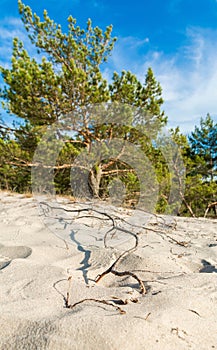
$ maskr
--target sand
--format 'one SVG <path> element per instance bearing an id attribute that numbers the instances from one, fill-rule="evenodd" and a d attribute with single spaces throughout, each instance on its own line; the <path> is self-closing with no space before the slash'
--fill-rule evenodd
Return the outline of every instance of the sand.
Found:
<path id="1" fill-rule="evenodd" d="M 169 217 L 157 218 L 140 211 L 137 213 L 98 204 L 94 208 L 103 213 L 107 212 L 118 222 L 118 217 L 129 221 L 127 225 L 119 221 L 122 231 L 112 237 L 108 235 L 105 248 L 103 238 L 111 222 L 102 220 L 103 215 L 90 210 L 85 217 L 77 219 L 71 211 L 67 214 L 63 211 L 53 208 L 46 217 L 44 208 L 39 209 L 36 199 L 0 191 L 0 349 L 106 349 L 118 350 L 187 349 L 217 349 L 217 220 Z M 144 284 L 147 293 L 141 295 L 139 282 L 131 276 L 119 276 L 109 273 L 96 284 L 95 277 L 109 268 L 121 254 L 135 245 L 135 234 L 138 234 L 138 245 L 136 249 L 122 258 L 117 265 L 117 271 L 127 271 L 136 274 Z M 88 207 L 87 203 L 77 205 L 63 199 L 60 206 L 70 209 L 83 209 Z M 67 291 L 69 306 L 84 299 L 89 299 L 71 308 L 66 307 Z M 108 302 L 103 304 L 92 299 Z M 123 230 L 132 230 L 132 235 Z"/>

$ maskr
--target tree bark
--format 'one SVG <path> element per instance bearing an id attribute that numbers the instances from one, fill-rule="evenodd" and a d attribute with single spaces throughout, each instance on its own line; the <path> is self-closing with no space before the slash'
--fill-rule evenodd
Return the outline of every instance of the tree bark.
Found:
<path id="1" fill-rule="evenodd" d="M 216 207 L 217 205 L 217 201 L 212 203 L 211 203 L 208 205 L 204 215 L 204 219 L 206 217 L 210 209 L 213 208 L 214 214 L 217 215 Z"/>
<path id="2" fill-rule="evenodd" d="M 92 194 L 94 198 L 99 198 L 100 184 L 102 176 L 103 171 L 101 165 L 99 164 L 95 169 L 91 169 L 89 179 L 89 184 Z"/>

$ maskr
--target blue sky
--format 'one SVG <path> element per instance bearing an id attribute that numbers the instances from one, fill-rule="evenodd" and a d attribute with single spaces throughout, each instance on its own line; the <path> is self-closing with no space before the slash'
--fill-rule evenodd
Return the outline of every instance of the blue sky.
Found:
<path id="1" fill-rule="evenodd" d="M 123 69 L 133 71 L 143 82 L 148 67 L 151 66 L 157 79 L 161 84 L 165 102 L 163 107 L 169 119 L 169 126 L 174 127 L 179 125 L 182 131 L 187 133 L 194 129 L 195 124 L 199 124 L 200 117 L 205 117 L 208 111 L 217 122 L 217 0 L 138 0 L 133 2 L 128 0 L 48 0 L 43 1 L 23 0 L 25 4 L 30 6 L 40 17 L 43 13 L 43 9 L 47 9 L 49 16 L 65 28 L 67 24 L 67 18 L 70 14 L 77 19 L 77 24 L 84 28 L 88 17 L 92 19 L 94 26 L 104 28 L 108 25 L 113 24 L 113 35 L 118 37 L 113 53 L 108 62 L 103 68 L 103 73 L 106 78 L 110 79 L 114 70 L 120 73 Z M 0 0 L 1 9 L 0 18 L 0 64 L 4 66 L 10 66 L 10 61 L 13 37 L 18 36 L 24 43 L 29 53 L 35 54 L 19 18 L 17 6 L 17 0 Z"/>

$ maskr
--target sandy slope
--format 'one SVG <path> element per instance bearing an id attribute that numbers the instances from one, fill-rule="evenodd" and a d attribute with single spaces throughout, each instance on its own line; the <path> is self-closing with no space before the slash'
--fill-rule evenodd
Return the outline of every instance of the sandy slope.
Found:
<path id="1" fill-rule="evenodd" d="M 177 228 L 164 231 L 163 221 L 148 223 L 153 229 L 143 230 L 139 236 L 139 244 L 136 250 L 123 258 L 118 266 L 118 271 L 130 271 L 136 273 L 145 284 L 147 292 L 144 296 L 139 293 L 139 284 L 130 276 L 120 277 L 108 274 L 96 284 L 94 280 L 97 275 L 107 269 L 123 251 L 134 245 L 134 235 L 128 240 L 117 241 L 112 248 L 105 249 L 102 244 L 103 228 L 99 223 L 88 218 L 90 227 L 83 220 L 82 227 L 87 227 L 87 231 L 80 230 L 80 235 L 71 244 L 67 243 L 74 223 L 62 230 L 60 236 L 67 241 L 57 237 L 46 225 L 51 225 L 48 218 L 45 225 L 39 216 L 38 206 L 34 199 L 2 192 L 0 198 L 0 349 L 113 349 L 145 349 L 149 350 L 156 349 L 217 349 L 217 220 L 164 217 L 165 223 L 177 221 Z M 70 309 L 65 308 L 64 299 L 70 287 L 70 304 L 86 298 L 91 298 L 109 301 L 112 305 L 101 304 L 93 301 L 87 301 Z M 129 213 L 120 212 L 120 216 L 127 216 L 132 226 L 146 224 L 147 216 L 141 212 L 129 219 Z M 53 231 L 58 232 L 60 223 L 54 220 Z M 127 313 L 122 314 L 113 306 L 118 306 Z M 128 299 L 126 306 L 119 304 Z M 67 279 L 72 275 L 71 286 Z M 88 237 L 86 246 L 84 231 Z M 157 228 L 161 232 L 154 232 Z M 95 236 L 102 232 L 102 236 Z"/>

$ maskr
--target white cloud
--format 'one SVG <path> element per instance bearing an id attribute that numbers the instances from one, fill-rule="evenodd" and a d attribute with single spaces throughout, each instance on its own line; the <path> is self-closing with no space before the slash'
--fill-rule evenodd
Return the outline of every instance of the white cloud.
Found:
<path id="1" fill-rule="evenodd" d="M 163 89 L 164 105 L 164 109 L 169 118 L 169 126 L 175 127 L 179 125 L 183 132 L 189 132 L 193 130 L 195 125 L 199 123 L 201 117 L 205 117 L 207 113 L 210 113 L 213 119 L 217 121 L 217 44 L 216 46 L 217 31 L 207 30 L 199 28 L 188 28 L 186 31 L 186 40 L 185 45 L 181 46 L 175 54 L 167 56 L 163 51 L 151 50 L 151 45 L 148 45 L 146 53 L 142 55 L 137 50 L 145 44 L 135 38 L 126 38 L 116 43 L 118 47 L 114 50 L 114 54 L 111 59 L 111 69 L 116 70 L 119 72 L 124 69 L 130 70 L 138 76 L 140 80 L 144 80 L 144 77 L 149 66 L 151 66 L 157 79 L 160 83 Z M 108 68 L 106 72 L 107 78 L 109 74 Z"/>
<path id="2" fill-rule="evenodd" d="M 205 117 L 208 112 L 212 115 L 214 119 L 217 119 L 217 50 L 216 43 L 217 32 L 206 31 L 199 28 L 192 28 L 187 31 L 188 45 L 179 50 L 178 56 L 174 60 L 170 68 L 165 65 L 167 59 L 163 57 L 160 63 L 164 62 L 164 67 L 161 65 L 155 66 L 155 70 L 163 88 L 165 99 L 165 108 L 170 122 L 173 126 L 180 125 L 183 131 L 190 131 L 194 128 L 195 124 L 198 124 L 201 117 Z M 181 63 L 177 63 L 180 59 L 179 55 L 184 55 Z M 170 94 L 172 90 L 173 95 Z"/>
<path id="3" fill-rule="evenodd" d="M 24 25 L 20 19 L 15 17 L 8 17 L 0 21 L 0 50 L 1 54 L 0 59 L 0 65 L 7 67 L 9 66 L 11 57 L 12 55 L 12 46 L 13 40 L 16 36 L 17 37 L 24 43 L 24 48 L 28 51 L 30 55 L 35 55 L 36 51 L 34 47 L 32 45 L 27 35 Z"/>
<path id="4" fill-rule="evenodd" d="M 140 52 L 145 50 L 149 43 L 149 38 L 140 39 L 132 36 L 127 36 L 129 37 L 118 37 L 118 41 L 116 43 L 112 53 L 112 57 L 110 60 L 110 69 L 114 68 L 114 70 L 121 71 L 125 69 L 127 69 L 136 70 L 139 62 L 141 61 L 141 57 Z"/>

